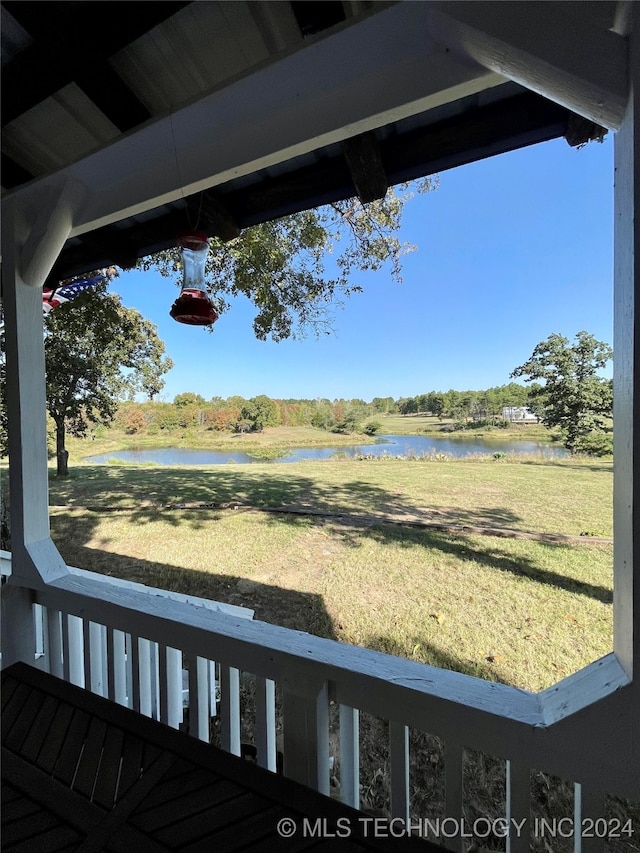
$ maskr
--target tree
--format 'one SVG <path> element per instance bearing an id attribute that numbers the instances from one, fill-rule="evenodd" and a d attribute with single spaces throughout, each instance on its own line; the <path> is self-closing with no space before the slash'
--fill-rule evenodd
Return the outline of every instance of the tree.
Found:
<path id="1" fill-rule="evenodd" d="M 206 405 L 206 400 L 199 394 L 192 392 L 184 392 L 175 396 L 173 403 L 176 407 L 196 406 L 200 406 L 202 407 Z"/>
<path id="2" fill-rule="evenodd" d="M 428 178 L 412 187 L 403 184 L 397 192 L 390 187 L 384 199 L 363 205 L 356 199 L 335 203 L 247 228 L 237 237 L 226 243 L 212 237 L 206 266 L 207 288 L 220 313 L 230 308 L 227 298 L 243 295 L 249 298 L 258 310 L 253 324 L 256 337 L 261 340 L 271 339 L 275 341 L 303 336 L 309 331 L 317 336 L 331 331 L 331 310 L 340 304 L 340 299 L 361 291 L 362 287 L 351 280 L 354 271 L 376 271 L 389 262 L 392 279 L 401 282 L 401 257 L 416 248 L 400 242 L 397 236 L 405 203 L 416 192 L 426 192 L 435 188 L 437 180 Z M 138 263 L 142 269 L 156 269 L 163 275 L 177 278 L 180 268 L 179 249 L 171 249 L 143 259 Z M 331 277 L 326 274 L 325 261 L 329 256 L 334 260 Z"/>
<path id="3" fill-rule="evenodd" d="M 612 348 L 605 342 L 598 341 L 586 331 L 577 332 L 575 343 L 571 344 L 567 338 L 557 333 L 552 334 L 536 346 L 530 358 L 512 372 L 511 377 L 525 377 L 525 381 L 542 380 L 544 384 L 533 390 L 530 405 L 544 424 L 550 427 L 559 427 L 563 432 L 565 446 L 573 453 L 588 449 L 590 441 L 594 434 L 611 432 L 613 393 L 612 382 L 596 374 L 614 358 Z"/>
<path id="4" fill-rule="evenodd" d="M 174 364 L 164 354 L 164 345 L 158 336 L 156 327 L 134 309 L 124 307 L 118 296 L 107 292 L 107 284 L 103 283 L 82 293 L 71 302 L 61 305 L 45 317 L 45 352 L 47 408 L 55 424 L 57 467 L 58 476 L 68 475 L 66 443 L 66 433 L 79 437 L 85 436 L 91 423 L 109 424 L 113 420 L 119 400 L 139 392 L 145 392 L 151 399 L 160 392 L 164 384 L 162 377 Z"/>
<path id="5" fill-rule="evenodd" d="M 248 423 L 253 431 L 261 431 L 266 427 L 279 425 L 281 416 L 279 407 L 277 403 L 265 395 L 259 395 L 248 400 L 241 410 L 240 415 L 241 423 Z"/>

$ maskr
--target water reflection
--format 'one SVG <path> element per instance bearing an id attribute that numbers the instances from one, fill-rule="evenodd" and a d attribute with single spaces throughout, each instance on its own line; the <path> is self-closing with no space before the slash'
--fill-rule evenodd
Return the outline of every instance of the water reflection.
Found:
<path id="1" fill-rule="evenodd" d="M 91 457 L 87 461 L 97 463 L 116 461 L 135 463 L 152 463 L 160 465 L 202 465 L 236 463 L 245 464 L 260 462 L 295 462 L 307 460 L 326 460 L 336 456 L 355 457 L 360 455 L 383 456 L 417 456 L 439 454 L 461 457 L 477 454 L 514 453 L 552 457 L 567 456 L 567 451 L 563 448 L 528 440 L 485 440 L 477 438 L 438 436 L 385 435 L 379 436 L 375 444 L 355 445 L 319 448 L 292 448 L 276 459 L 262 459 L 253 457 L 242 451 L 218 451 L 201 449 L 173 448 L 135 450 L 122 450 Z"/>

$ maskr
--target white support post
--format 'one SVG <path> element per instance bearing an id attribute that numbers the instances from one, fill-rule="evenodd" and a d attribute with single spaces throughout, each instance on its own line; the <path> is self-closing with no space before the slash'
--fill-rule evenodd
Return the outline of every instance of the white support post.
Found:
<path id="1" fill-rule="evenodd" d="M 42 285 L 71 231 L 74 208 L 79 201 L 69 182 L 44 190 L 31 209 L 37 212 L 31 216 L 14 204 L 4 207 L 2 222 L 2 266 L 3 306 L 5 318 L 8 436 L 10 466 L 9 473 L 12 531 L 12 575 L 9 583 L 38 585 L 66 575 L 68 570 L 50 537 L 48 506 L 48 475 L 45 382 L 42 306 Z"/>
<path id="2" fill-rule="evenodd" d="M 359 775 L 360 763 L 359 740 L 359 710 L 341 704 L 339 717 L 340 733 L 340 795 L 342 802 L 358 810 L 360 804 Z"/>
<path id="3" fill-rule="evenodd" d="M 33 616 L 32 591 L 13 586 L 8 582 L 3 585 L 1 595 L 2 619 L 1 623 L 2 635 L 2 667 L 4 668 L 18 661 L 24 661 L 32 665 L 35 657 L 35 630 Z"/>
<path id="4" fill-rule="evenodd" d="M 328 721 L 328 685 L 326 681 L 318 685 L 310 685 L 304 696 L 285 690 L 283 694 L 284 728 L 284 771 L 285 775 L 326 795 L 330 792 Z"/>
<path id="5" fill-rule="evenodd" d="M 276 730 L 275 695 L 275 681 L 257 675 L 255 686 L 256 692 L 256 738 L 257 764 L 275 773 L 277 767 Z"/>
<path id="6" fill-rule="evenodd" d="M 391 810 L 392 818 L 397 818 L 404 821 L 405 826 L 409 826 L 409 751 L 408 726 L 393 720 L 389 722 L 389 739 L 391 762 Z"/>
<path id="7" fill-rule="evenodd" d="M 637 546 L 640 542 L 640 312 L 637 307 L 640 290 L 640 10 L 637 4 L 631 4 L 631 32 L 629 37 L 630 95 L 623 123 L 615 138 L 614 227 L 614 513 L 614 652 L 631 680 L 631 718 L 632 732 L 629 747 L 635 754 L 627 757 L 631 763 L 640 766 L 640 558 Z"/>
<path id="8" fill-rule="evenodd" d="M 241 752 L 240 743 L 240 712 L 239 669 L 220 664 L 220 705 L 221 727 L 221 745 L 224 750 L 238 756 Z"/>

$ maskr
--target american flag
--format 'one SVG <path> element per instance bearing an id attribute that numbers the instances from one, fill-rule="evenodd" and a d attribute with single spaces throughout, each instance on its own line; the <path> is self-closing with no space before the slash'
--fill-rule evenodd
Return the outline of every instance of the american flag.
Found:
<path id="1" fill-rule="evenodd" d="M 105 280 L 106 276 L 100 275 L 89 279 L 80 279 L 69 283 L 57 288 L 43 290 L 43 312 L 45 316 L 52 310 L 62 304 L 70 301 L 87 289 Z"/>

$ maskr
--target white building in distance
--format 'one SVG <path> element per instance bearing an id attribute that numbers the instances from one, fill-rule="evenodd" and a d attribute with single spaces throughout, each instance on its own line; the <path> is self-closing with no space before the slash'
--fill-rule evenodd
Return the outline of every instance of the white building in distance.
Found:
<path id="1" fill-rule="evenodd" d="M 539 419 L 531 410 L 529 407 L 515 406 L 510 407 L 503 407 L 502 412 L 503 420 L 513 423 L 538 423 Z"/>

